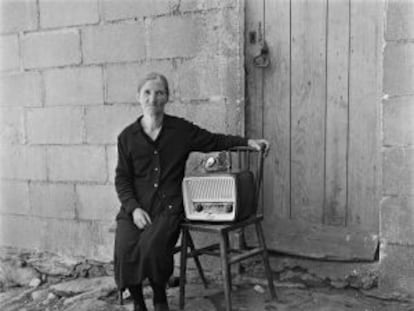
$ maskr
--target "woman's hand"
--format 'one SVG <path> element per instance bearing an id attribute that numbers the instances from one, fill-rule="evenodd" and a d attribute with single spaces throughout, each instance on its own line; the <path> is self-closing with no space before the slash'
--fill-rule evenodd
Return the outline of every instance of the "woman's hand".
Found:
<path id="1" fill-rule="evenodd" d="M 147 225 L 151 224 L 151 220 L 147 212 L 141 208 L 135 208 L 132 214 L 134 224 L 140 229 L 144 229 Z"/>
<path id="2" fill-rule="evenodd" d="M 264 151 L 264 155 L 268 155 L 267 154 L 270 148 L 270 144 L 267 140 L 263 139 L 249 139 L 248 142 L 248 146 L 253 148 L 257 150 L 262 150 Z"/>

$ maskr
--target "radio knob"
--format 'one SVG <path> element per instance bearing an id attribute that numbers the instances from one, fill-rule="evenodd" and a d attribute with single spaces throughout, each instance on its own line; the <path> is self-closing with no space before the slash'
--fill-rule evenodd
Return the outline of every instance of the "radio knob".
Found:
<path id="1" fill-rule="evenodd" d="M 233 204 L 227 204 L 225 208 L 225 209 L 227 213 L 231 213 L 233 210 Z"/>
<path id="2" fill-rule="evenodd" d="M 196 212 L 201 212 L 203 209 L 203 205 L 201 204 L 196 204 L 195 209 Z"/>

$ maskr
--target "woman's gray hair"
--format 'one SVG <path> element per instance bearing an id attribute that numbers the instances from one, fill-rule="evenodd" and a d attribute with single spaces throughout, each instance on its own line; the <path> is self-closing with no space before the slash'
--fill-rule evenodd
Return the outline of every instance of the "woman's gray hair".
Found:
<path id="1" fill-rule="evenodd" d="M 142 78 L 138 84 L 137 90 L 138 92 L 139 93 L 144 84 L 148 81 L 155 80 L 161 80 L 161 81 L 164 85 L 166 92 L 167 98 L 169 98 L 169 87 L 167 78 L 163 75 L 155 72 L 150 72 L 152 73 L 148 73 L 145 77 Z"/>

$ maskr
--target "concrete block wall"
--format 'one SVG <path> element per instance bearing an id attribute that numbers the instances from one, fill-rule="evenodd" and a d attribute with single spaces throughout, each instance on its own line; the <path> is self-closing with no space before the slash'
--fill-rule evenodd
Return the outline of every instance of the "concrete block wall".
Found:
<path id="1" fill-rule="evenodd" d="M 0 33 L 0 151 L 1 155 L 0 244 L 39 249 L 103 260 L 112 260 L 113 234 L 108 232 L 119 207 L 113 183 L 116 160 L 116 136 L 123 128 L 137 118 L 141 111 L 135 97 L 137 81 L 149 71 L 157 71 L 165 74 L 170 82 L 171 100 L 167 108 L 169 113 L 186 117 L 213 131 L 242 134 L 244 130 L 243 100 L 244 96 L 243 42 L 244 0 L 209 1 L 181 0 L 97 0 L 71 1 L 29 0 L 2 0 L 1 4 Z"/>
<path id="2" fill-rule="evenodd" d="M 414 294 L 414 128 L 413 124 L 414 116 L 414 2 L 409 0 L 389 0 L 387 4 L 384 60 L 383 73 L 384 77 L 383 84 L 384 91 L 383 110 L 383 150 L 382 154 L 383 164 L 383 199 L 381 205 L 381 233 L 380 274 L 379 284 L 382 289 L 388 291 L 400 291 Z"/>

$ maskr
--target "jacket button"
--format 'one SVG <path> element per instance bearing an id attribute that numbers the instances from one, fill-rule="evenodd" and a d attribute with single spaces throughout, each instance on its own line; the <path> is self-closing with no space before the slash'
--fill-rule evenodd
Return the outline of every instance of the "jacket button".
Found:
<path id="1" fill-rule="evenodd" d="M 154 150 L 154 154 L 157 155 L 158 153 L 158 151 L 156 150 Z"/>
<path id="2" fill-rule="evenodd" d="M 158 183 L 154 183 L 154 187 L 157 188 L 158 188 Z"/>
<path id="3" fill-rule="evenodd" d="M 168 208 L 171 209 L 172 209 L 173 206 L 172 205 L 168 205 Z"/>
<path id="4" fill-rule="evenodd" d="M 158 171 L 159 170 L 157 166 L 156 168 L 155 166 L 154 171 Z"/>

